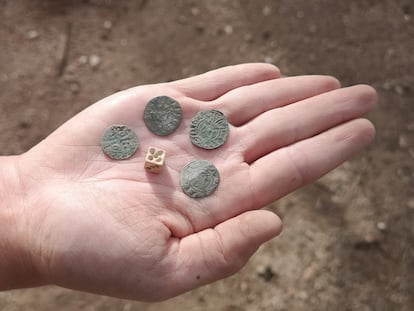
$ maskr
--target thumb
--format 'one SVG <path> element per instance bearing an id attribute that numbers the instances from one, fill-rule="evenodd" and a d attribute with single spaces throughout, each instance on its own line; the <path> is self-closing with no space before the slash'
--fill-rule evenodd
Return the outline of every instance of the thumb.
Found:
<path id="1" fill-rule="evenodd" d="M 281 232 L 282 226 L 280 218 L 272 212 L 265 210 L 256 210 L 254 211 L 249 211 L 228 220 L 218 225 L 214 228 L 207 229 L 195 234 L 186 237 L 181 240 L 179 250 L 177 254 L 177 265 L 174 280 L 169 280 L 177 285 L 172 290 L 171 296 L 173 296 L 231 275 L 240 270 L 263 243 L 275 237 Z"/>

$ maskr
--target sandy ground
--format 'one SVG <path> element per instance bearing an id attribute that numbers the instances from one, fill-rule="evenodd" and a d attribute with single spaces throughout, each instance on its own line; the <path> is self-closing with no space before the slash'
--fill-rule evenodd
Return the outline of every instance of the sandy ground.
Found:
<path id="1" fill-rule="evenodd" d="M 414 5 L 413 1 L 379 0 L 330 1 L 326 0 L 263 0 L 169 1 L 165 0 L 137 1 L 86 0 L 82 1 L 24 0 L 0 0 L 0 152 L 5 155 L 22 153 L 38 142 L 66 120 L 95 101 L 118 90 L 140 84 L 167 81 L 199 73 L 225 65 L 254 61 L 270 62 L 278 65 L 285 75 L 326 74 L 338 77 L 344 85 L 368 83 L 379 91 L 380 101 L 378 109 L 369 116 L 378 129 L 376 142 L 366 151 L 317 182 L 268 206 L 284 219 L 284 232 L 279 238 L 264 245 L 241 272 L 232 277 L 160 304 L 146 304 L 98 296 L 50 287 L 0 293 L 0 310 L 8 311 L 21 310 L 131 310 L 212 310 L 216 311 L 271 310 L 354 310 L 363 311 L 414 310 L 414 108 L 413 97 Z"/>

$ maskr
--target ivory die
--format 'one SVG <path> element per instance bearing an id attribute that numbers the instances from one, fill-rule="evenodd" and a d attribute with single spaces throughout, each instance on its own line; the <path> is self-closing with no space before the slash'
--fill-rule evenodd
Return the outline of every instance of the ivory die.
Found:
<path id="1" fill-rule="evenodd" d="M 149 147 L 146 157 L 144 167 L 147 170 L 153 173 L 159 173 L 164 165 L 165 159 L 165 154 L 166 154 L 165 150 L 160 149 L 153 147 Z"/>

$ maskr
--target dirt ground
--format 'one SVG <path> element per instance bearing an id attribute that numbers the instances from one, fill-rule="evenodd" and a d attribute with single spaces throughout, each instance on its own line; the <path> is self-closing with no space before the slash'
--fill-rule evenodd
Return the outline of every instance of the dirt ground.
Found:
<path id="1" fill-rule="evenodd" d="M 369 116 L 377 128 L 376 142 L 365 152 L 315 183 L 268 206 L 284 219 L 284 231 L 280 237 L 264 245 L 241 272 L 230 278 L 162 303 L 150 304 L 114 299 L 51 287 L 22 290 L 0 293 L 0 311 L 29 310 L 81 310 L 89 311 L 122 310 L 126 311 L 201 310 L 227 311 L 308 310 L 414 311 L 414 73 L 414 4 L 412 0 L 356 0 L 344 1 L 322 0 L 218 0 L 214 1 L 176 0 L 127 1 L 103 0 L 0 0 L 0 148 L 2 155 L 22 153 L 38 142 L 66 120 L 95 101 L 118 90 L 141 84 L 172 80 L 192 75 L 225 65 L 254 61 L 270 62 L 279 66 L 285 75 L 326 74 L 338 77 L 344 85 L 366 83 L 375 86 L 381 100 L 378 109 Z"/>

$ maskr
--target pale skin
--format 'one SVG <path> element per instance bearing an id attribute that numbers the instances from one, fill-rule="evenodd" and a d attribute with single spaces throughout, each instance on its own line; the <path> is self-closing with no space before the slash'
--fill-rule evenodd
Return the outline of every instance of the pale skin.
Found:
<path id="1" fill-rule="evenodd" d="M 190 78 L 173 82 L 135 87 L 115 94 L 96 103 L 74 117 L 29 151 L 21 155 L 0 158 L 0 290 L 51 284 L 79 290 L 124 298 L 148 301 L 157 301 L 169 298 L 228 276 L 240 270 L 260 246 L 281 233 L 282 221 L 273 212 L 260 209 L 268 204 L 324 175 L 360 151 L 372 141 L 375 132 L 372 124 L 362 117 L 376 105 L 376 93 L 371 87 L 363 85 L 341 88 L 337 80 L 327 76 L 302 76 L 281 78 L 278 68 L 267 64 L 244 64 L 223 68 Z M 197 111 L 216 108 L 226 115 L 230 124 L 230 133 L 227 142 L 217 150 L 207 151 L 192 145 L 188 137 L 188 125 Z M 166 137 L 155 136 L 146 128 L 142 119 L 144 107 L 148 100 L 161 94 L 175 98 L 183 107 L 183 121 L 175 133 Z M 215 164 L 221 174 L 221 184 L 209 198 L 193 199 L 185 195 L 179 186 L 179 171 L 186 163 L 196 159 L 205 159 Z M 102 133 L 110 124 L 125 124 L 134 129 L 140 139 L 140 147 L 131 159 L 120 161 L 111 160 L 103 154 L 99 144 Z M 159 147 L 167 151 L 166 164 L 161 174 L 150 174 L 143 169 L 143 160 L 149 146 Z"/>

